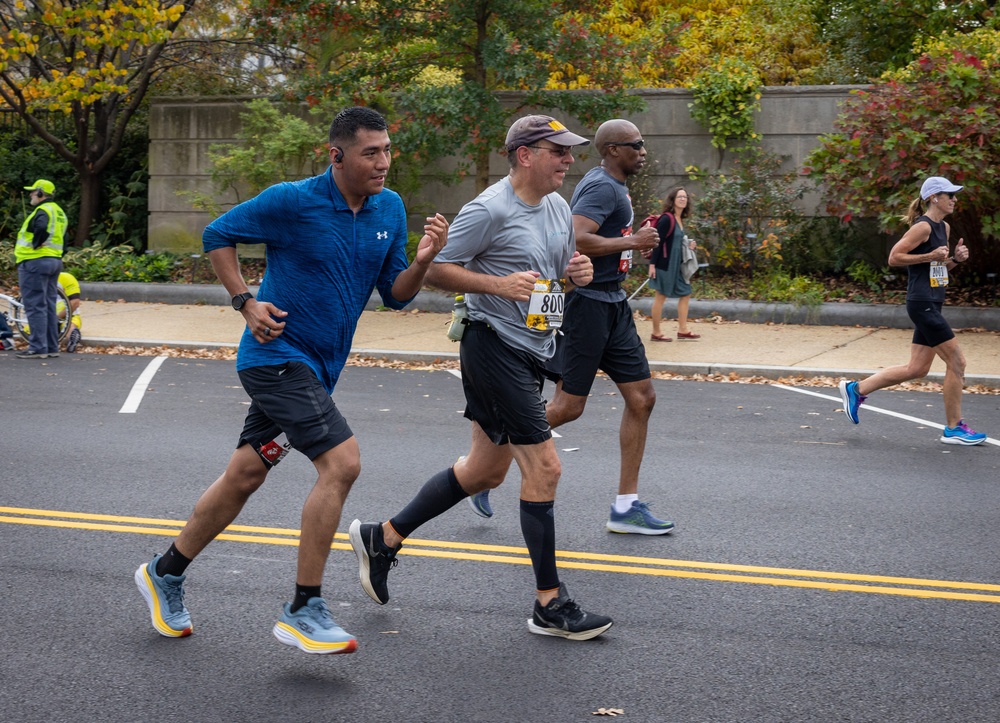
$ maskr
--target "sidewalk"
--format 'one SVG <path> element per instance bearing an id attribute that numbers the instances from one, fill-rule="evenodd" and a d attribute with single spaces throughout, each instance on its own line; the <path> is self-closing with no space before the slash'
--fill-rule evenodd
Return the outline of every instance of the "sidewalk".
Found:
<path id="1" fill-rule="evenodd" d="M 650 342 L 651 322 L 645 317 L 636 322 L 653 369 L 681 374 L 735 374 L 770 378 L 827 376 L 855 378 L 908 360 L 911 330 L 870 326 L 747 323 L 715 317 L 716 321 L 692 318 L 691 329 L 703 337 L 697 341 Z M 190 348 L 215 348 L 237 346 L 244 326 L 242 317 L 229 307 L 214 304 L 166 303 L 94 300 L 84 285 L 84 345 L 167 346 Z M 451 314 L 441 311 L 370 311 L 363 312 L 354 341 L 353 352 L 365 356 L 405 361 L 457 360 L 458 345 L 445 338 Z M 967 358 L 967 384 L 1000 388 L 1000 331 L 961 330 L 958 337 Z M 945 366 L 937 359 L 928 378 L 940 380 Z M 675 333 L 677 324 L 665 321 L 664 332 Z M 422 306 L 432 306 L 428 297 Z"/>

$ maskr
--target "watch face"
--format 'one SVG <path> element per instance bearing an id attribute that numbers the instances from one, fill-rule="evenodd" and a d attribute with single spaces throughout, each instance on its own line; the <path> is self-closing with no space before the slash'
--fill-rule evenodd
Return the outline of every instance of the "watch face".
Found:
<path id="1" fill-rule="evenodd" d="M 252 298 L 252 294 L 248 293 L 244 293 L 233 297 L 232 301 L 232 305 L 235 310 L 241 310 L 244 305 L 245 305 L 246 301 Z"/>

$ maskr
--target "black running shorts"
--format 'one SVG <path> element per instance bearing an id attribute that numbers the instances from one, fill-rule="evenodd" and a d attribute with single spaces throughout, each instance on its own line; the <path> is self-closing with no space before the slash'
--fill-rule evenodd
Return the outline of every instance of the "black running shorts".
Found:
<path id="1" fill-rule="evenodd" d="M 562 332 L 558 339 L 557 351 L 551 369 L 561 376 L 563 392 L 580 396 L 588 396 L 598 370 L 602 370 L 617 384 L 641 381 L 651 377 L 645 350 L 637 331 L 632 312 L 627 300 L 612 303 L 594 300 L 574 292 L 567 296 Z"/>
<path id="2" fill-rule="evenodd" d="M 551 438 L 551 430 L 546 418 L 542 389 L 545 377 L 544 371 L 539 361 L 529 353 L 508 346 L 492 329 L 482 322 L 472 322 L 466 328 L 461 342 L 460 353 L 463 386 L 467 402 L 465 417 L 476 422 L 496 445 L 509 443 L 519 445 L 539 444 Z"/>
<path id="3" fill-rule="evenodd" d="M 935 347 L 955 337 L 953 330 L 943 316 L 942 311 L 943 304 L 939 302 L 927 301 L 906 301 L 906 308 L 908 315 L 915 326 L 912 343 L 924 346 Z"/>
<path id="4" fill-rule="evenodd" d="M 287 438 L 287 445 L 303 453 L 311 460 L 354 436 L 348 424 L 311 368 L 303 362 L 288 362 L 280 365 L 252 367 L 238 372 L 242 385 L 252 400 L 237 447 L 247 444 L 253 445 L 268 466 L 275 464 L 280 458 L 268 460 L 268 450 L 277 452 L 271 443 L 283 435 Z"/>

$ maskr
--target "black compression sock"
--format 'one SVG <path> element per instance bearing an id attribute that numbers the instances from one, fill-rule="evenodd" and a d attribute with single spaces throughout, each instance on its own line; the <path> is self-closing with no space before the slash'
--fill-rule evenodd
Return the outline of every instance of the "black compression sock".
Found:
<path id="1" fill-rule="evenodd" d="M 307 586 L 296 584 L 296 589 L 290 612 L 295 612 L 306 605 L 309 599 L 316 597 L 321 597 L 321 586 Z"/>
<path id="2" fill-rule="evenodd" d="M 452 468 L 448 468 L 430 478 L 405 508 L 389 521 L 396 532 L 406 538 L 421 525 L 446 511 L 469 495 L 459 485 Z"/>
<path id="3" fill-rule="evenodd" d="M 183 575 L 187 567 L 192 561 L 180 553 L 172 543 L 170 548 L 157 562 L 155 569 L 156 574 L 161 577 L 167 574 L 175 576 L 179 576 Z"/>
<path id="4" fill-rule="evenodd" d="M 536 578 L 537 590 L 550 590 L 559 588 L 559 580 L 556 567 L 555 546 L 554 502 L 531 502 L 520 500 L 520 521 L 523 535 L 532 563 Z"/>

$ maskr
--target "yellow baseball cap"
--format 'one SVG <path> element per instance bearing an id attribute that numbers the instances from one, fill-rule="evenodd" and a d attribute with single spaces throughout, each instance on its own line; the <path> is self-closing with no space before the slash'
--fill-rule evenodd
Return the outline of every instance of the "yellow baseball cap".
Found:
<path id="1" fill-rule="evenodd" d="M 33 185 L 24 187 L 25 190 L 35 190 L 39 189 L 43 191 L 48 195 L 54 194 L 55 186 L 50 180 L 40 179 L 35 181 Z"/>

